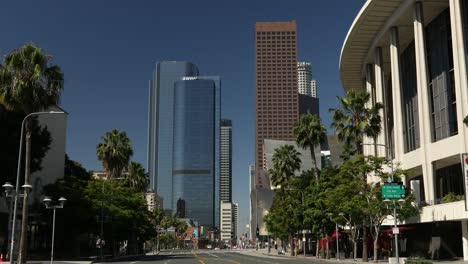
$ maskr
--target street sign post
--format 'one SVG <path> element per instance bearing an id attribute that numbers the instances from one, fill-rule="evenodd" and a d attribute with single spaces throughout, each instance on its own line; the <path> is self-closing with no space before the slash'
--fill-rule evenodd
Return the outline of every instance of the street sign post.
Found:
<path id="1" fill-rule="evenodd" d="M 385 183 L 382 187 L 382 199 L 404 199 L 406 196 L 406 190 L 404 185 L 400 182 L 401 183 Z"/>

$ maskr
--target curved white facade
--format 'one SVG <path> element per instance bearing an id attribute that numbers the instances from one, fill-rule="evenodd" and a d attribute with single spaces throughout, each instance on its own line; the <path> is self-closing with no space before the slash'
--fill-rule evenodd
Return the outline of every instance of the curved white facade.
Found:
<path id="1" fill-rule="evenodd" d="M 458 222 L 456 230 L 460 230 L 464 260 L 468 260 L 468 213 L 464 202 L 442 203 L 447 194 L 465 195 L 466 187 L 460 160 L 460 154 L 468 152 L 468 129 L 463 123 L 463 118 L 468 115 L 467 51 L 468 41 L 468 0 L 440 0 L 436 1 L 392 0 L 368 0 L 363 7 L 354 21 L 345 39 L 340 58 L 340 77 L 345 90 L 366 90 L 372 95 L 373 103 L 380 102 L 385 106 L 381 113 L 384 117 L 382 122 L 383 130 L 376 142 L 366 137 L 365 143 L 375 143 L 387 146 L 381 147 L 365 146 L 364 154 L 391 157 L 405 169 L 410 169 L 413 173 L 404 179 L 406 186 L 411 187 L 421 207 L 421 215 L 409 221 L 409 224 L 451 223 Z"/>

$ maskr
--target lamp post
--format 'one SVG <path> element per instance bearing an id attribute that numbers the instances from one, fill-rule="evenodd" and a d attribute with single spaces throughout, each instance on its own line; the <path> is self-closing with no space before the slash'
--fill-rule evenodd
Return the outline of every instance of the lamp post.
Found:
<path id="1" fill-rule="evenodd" d="M 338 225 L 337 221 L 333 221 L 332 216 L 333 218 L 333 214 L 332 213 L 328 213 L 328 215 L 331 221 L 335 222 L 335 226 L 336 240 L 336 245 L 337 249 L 336 258 L 338 260 L 340 260 L 339 255 L 339 240 Z M 340 212 L 339 216 L 341 214 Z"/>
<path id="2" fill-rule="evenodd" d="M 15 227 L 16 221 L 19 192 L 19 180 L 21 165 L 22 157 L 24 126 L 25 122 L 29 117 L 36 116 L 44 114 L 66 114 L 62 111 L 47 111 L 49 112 L 43 111 L 45 112 L 34 112 L 27 115 L 23 119 L 21 124 L 20 141 L 18 158 L 17 171 L 16 182 L 16 186 L 15 193 L 18 194 L 14 196 L 14 202 L 12 222 L 11 240 L 10 249 L 10 263 L 13 263 L 13 254 L 15 239 Z M 25 181 L 25 184 L 22 186 L 26 186 L 25 190 L 24 195 L 25 199 L 27 199 L 27 192 L 26 190 L 30 190 L 32 187 L 28 189 L 29 183 Z M 23 240 L 26 236 L 27 228 L 22 228 L 21 233 L 25 232 L 24 235 L 22 233 L 21 237 Z M 23 222 L 27 222 L 26 216 L 25 218 L 23 214 Z M 23 204 L 23 208 L 24 207 L 28 205 Z M 27 161 L 27 162 L 29 166 L 29 161 Z"/>
<path id="3" fill-rule="evenodd" d="M 391 174 L 390 181 L 394 183 L 394 169 L 393 158 L 391 158 L 390 148 L 386 145 L 384 144 L 372 143 L 374 144 L 368 143 L 361 143 L 362 146 L 367 145 L 378 146 L 386 148 L 388 157 L 389 161 L 390 159 L 391 167 Z M 395 254 L 396 262 L 399 264 L 399 251 L 398 238 L 398 234 L 396 233 L 394 234 L 395 246 Z M 397 206 L 395 200 L 393 200 L 393 209 L 394 227 L 396 230 L 397 226 Z M 385 202 L 387 203 L 387 207 L 388 207 L 388 203 L 390 203 L 390 199 L 386 199 Z M 400 202 L 401 198 L 399 201 Z"/>
<path id="4" fill-rule="evenodd" d="M 52 232 L 51 251 L 51 257 L 50 264 L 54 263 L 53 262 L 54 252 L 55 229 L 55 223 L 56 209 L 62 209 L 67 199 L 63 197 L 59 198 L 59 205 L 51 205 L 52 199 L 51 199 L 47 197 L 43 199 L 43 203 L 45 204 L 46 209 L 52 209 L 53 211 L 53 219 Z"/>
<path id="5" fill-rule="evenodd" d="M 9 182 L 7 182 L 1 186 L 5 189 L 5 196 L 6 198 L 10 198 L 10 201 L 8 209 L 8 214 L 9 212 L 8 219 L 8 230 L 7 232 L 9 236 L 11 230 L 10 230 L 12 222 L 12 216 L 13 202 L 13 198 L 15 194 L 13 191 L 14 186 Z M 7 248 L 7 252 L 9 251 Z M 7 202 L 8 204 L 8 201 Z"/>

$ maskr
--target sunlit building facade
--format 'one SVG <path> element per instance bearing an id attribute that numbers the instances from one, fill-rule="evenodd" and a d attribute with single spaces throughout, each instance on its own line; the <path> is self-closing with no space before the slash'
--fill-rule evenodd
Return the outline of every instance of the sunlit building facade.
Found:
<path id="1" fill-rule="evenodd" d="M 468 261 L 468 213 L 466 205 L 466 171 L 462 171 L 460 155 L 468 152 L 468 129 L 463 123 L 463 118 L 468 115 L 467 46 L 468 20 L 468 0 L 460 0 L 416 1 L 412 0 L 368 0 L 364 5 L 352 24 L 343 45 L 340 61 L 340 73 L 342 83 L 346 91 L 357 90 L 366 90 L 372 95 L 373 103 L 381 103 L 385 106 L 381 113 L 383 130 L 375 141 L 366 137 L 365 143 L 376 143 L 387 147 L 369 145 L 364 147 L 365 154 L 389 158 L 412 172 L 403 179 L 404 183 L 416 197 L 416 203 L 420 209 L 420 215 L 400 224 L 405 226 L 407 231 L 403 231 L 402 237 L 406 238 L 404 256 L 416 252 L 436 252 L 440 258 L 462 257 Z M 389 215 L 387 225 L 394 220 Z M 457 199 L 447 199 L 450 195 Z"/>

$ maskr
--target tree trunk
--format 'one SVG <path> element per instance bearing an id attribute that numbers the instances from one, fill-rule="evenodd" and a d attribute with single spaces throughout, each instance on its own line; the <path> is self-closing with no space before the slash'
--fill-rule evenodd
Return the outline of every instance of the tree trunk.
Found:
<path id="1" fill-rule="evenodd" d="M 18 263 L 22 264 L 26 263 L 27 255 L 27 244 L 28 208 L 29 204 L 28 203 L 28 198 L 29 192 L 28 194 L 29 189 L 25 189 L 24 192 L 22 213 L 21 234 L 20 239 L 19 252 Z M 25 125 L 26 127 L 26 142 L 25 165 L 25 179 L 24 184 L 27 185 L 29 184 L 30 174 L 31 149 L 31 122 L 27 121 Z"/>
<path id="2" fill-rule="evenodd" d="M 368 256 L 367 239 L 367 229 L 365 225 L 364 224 L 363 231 L 363 240 L 362 261 L 364 262 L 368 262 Z"/>
<path id="3" fill-rule="evenodd" d="M 377 247 L 378 241 L 378 236 L 375 236 L 373 243 L 374 247 L 373 251 L 374 253 L 374 254 L 373 258 L 374 262 L 378 262 L 378 251 Z"/>
<path id="4" fill-rule="evenodd" d="M 290 237 L 291 249 L 290 255 L 293 256 L 295 255 L 295 251 L 294 238 L 292 237 Z"/>
<path id="5" fill-rule="evenodd" d="M 320 240 L 320 239 L 317 235 L 316 248 L 316 258 L 317 258 L 321 257 L 319 255 L 319 248 L 320 244 L 319 246 Z"/>
<path id="6" fill-rule="evenodd" d="M 356 260 L 357 256 L 357 241 L 353 240 L 353 259 Z"/>
<path id="7" fill-rule="evenodd" d="M 326 258 L 329 259 L 330 259 L 330 251 L 329 246 L 328 235 L 327 233 L 325 238 L 326 240 L 325 244 L 326 242 Z"/>
<path id="8" fill-rule="evenodd" d="M 315 154 L 314 148 L 312 145 L 310 148 L 311 156 L 313 162 L 315 173 L 314 173 L 315 175 L 317 185 L 319 182 L 319 171 L 317 163 L 317 160 Z"/>

